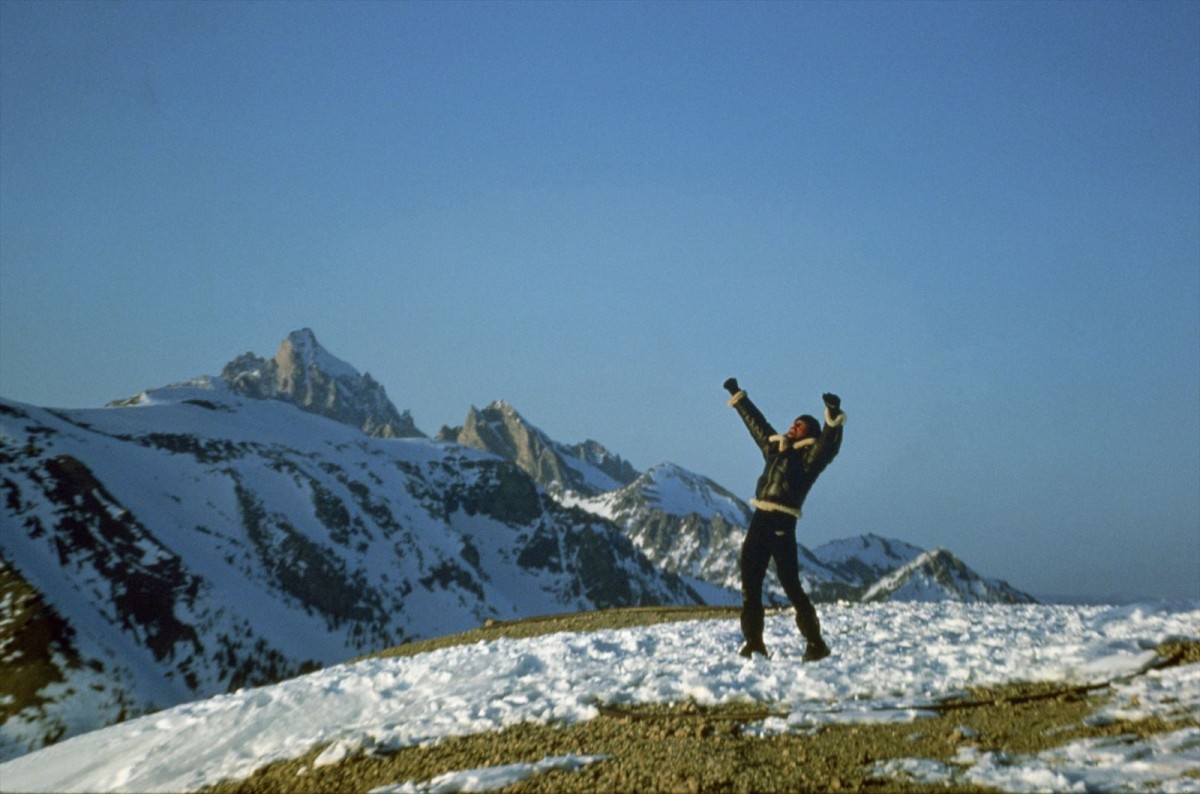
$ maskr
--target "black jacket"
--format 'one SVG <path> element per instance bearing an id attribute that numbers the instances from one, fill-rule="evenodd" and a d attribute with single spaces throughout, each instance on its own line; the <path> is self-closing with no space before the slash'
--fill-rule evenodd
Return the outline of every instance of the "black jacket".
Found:
<path id="1" fill-rule="evenodd" d="M 758 509 L 787 513 L 798 517 L 806 496 L 819 475 L 838 453 L 842 441 L 845 412 L 840 413 L 835 419 L 826 409 L 824 426 L 819 436 L 796 441 L 777 433 L 742 389 L 728 401 L 738 412 L 764 456 L 766 466 L 757 483 L 755 497 L 750 503 Z"/>

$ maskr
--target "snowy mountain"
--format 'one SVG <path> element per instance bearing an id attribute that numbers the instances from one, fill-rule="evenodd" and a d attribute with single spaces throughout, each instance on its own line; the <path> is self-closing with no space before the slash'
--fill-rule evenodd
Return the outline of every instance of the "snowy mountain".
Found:
<path id="1" fill-rule="evenodd" d="M 515 463 L 565 506 L 577 508 L 615 523 L 656 566 L 684 577 L 701 591 L 710 603 L 738 603 L 740 582 L 738 561 L 741 543 L 752 514 L 750 506 L 714 481 L 670 463 L 660 463 L 640 475 L 630 464 L 593 440 L 572 446 L 553 440 L 505 401 L 495 401 L 481 411 L 472 407 L 463 426 L 442 428 L 436 437 L 492 453 Z M 872 598 L 908 598 L 912 588 L 889 589 L 881 583 L 925 554 L 924 550 L 904 542 L 871 534 L 830 542 L 814 550 L 799 546 L 802 582 L 814 601 L 863 600 L 869 591 Z M 954 557 L 954 564 L 937 556 L 928 572 L 926 598 L 994 602 L 1034 602 L 1033 598 L 1000 581 L 982 578 Z M 768 576 L 766 597 L 779 605 L 787 602 L 776 578 Z"/>
<path id="2" fill-rule="evenodd" d="M 738 551 L 751 509 L 722 486 L 677 466 L 661 463 L 643 474 L 595 441 L 561 445 L 527 422 L 507 403 L 495 402 L 430 441 L 388 399 L 381 386 L 322 348 L 308 329 L 290 334 L 271 361 L 246 353 L 214 375 L 147 391 L 99 410 L 54 410 L 0 400 L 0 758 L 182 701 L 266 683 L 410 640 L 466 630 L 488 620 L 632 605 L 738 602 Z M 975 601 L 1032 600 L 1008 588 L 1006 598 L 991 595 L 994 584 L 938 553 L 927 566 L 912 566 L 925 552 L 907 544 L 870 535 L 800 551 L 802 575 L 814 600 L 907 599 L 920 584 L 923 597 Z M 773 576 L 769 598 L 784 603 Z"/>
<path id="3" fill-rule="evenodd" d="M 936 549 L 921 554 L 900 568 L 888 574 L 869 587 L 862 597 L 862 601 L 883 601 L 922 602 L 952 600 L 967 602 L 1012 603 L 1028 603 L 1032 600 L 1030 596 L 1017 590 L 1003 580 L 985 579 L 974 572 L 958 558 L 944 549 Z"/>
<path id="4" fill-rule="evenodd" d="M 872 533 L 858 537 L 828 542 L 817 548 L 813 553 L 814 557 L 840 580 L 859 587 L 869 587 L 881 578 L 916 559 L 924 550 L 899 540 L 882 538 Z"/>
<path id="5" fill-rule="evenodd" d="M 445 428 L 436 436 L 496 454 L 517 464 L 565 506 L 577 508 L 615 523 L 656 566 L 684 577 L 712 603 L 738 603 L 740 546 L 752 514 L 750 506 L 711 479 L 669 463 L 661 463 L 639 475 L 632 466 L 594 441 L 572 447 L 555 441 L 523 418 L 511 405 L 499 400 L 481 411 L 472 408 L 463 427 Z M 813 551 L 800 544 L 798 552 L 805 589 L 815 601 L 859 600 L 888 598 L 907 599 L 912 588 L 876 586 L 925 555 L 924 550 L 905 542 L 870 534 L 828 543 Z M 933 562 L 912 570 L 927 571 L 924 599 L 1029 603 L 1036 600 L 999 580 L 985 579 L 950 554 L 953 563 L 941 556 L 932 557 Z M 765 596 L 777 605 L 787 601 L 775 577 L 768 577 Z"/>
<path id="6" fill-rule="evenodd" d="M 559 496 L 564 502 L 613 521 L 658 566 L 678 574 L 737 592 L 740 584 L 736 561 L 743 535 L 750 518 L 749 506 L 711 480 L 671 464 L 658 464 L 624 487 L 590 497 Z M 737 600 L 731 595 L 730 604 Z"/>
<path id="7" fill-rule="evenodd" d="M 274 399 L 289 402 L 305 410 L 361 429 L 369 435 L 381 438 L 426 437 L 416 427 L 408 411 L 400 413 L 387 397 L 384 388 L 367 374 L 361 374 L 353 367 L 330 353 L 318 343 L 313 332 L 306 328 L 292 333 L 283 341 L 274 358 L 268 361 L 248 351 L 224 366 L 220 379 L 234 392 L 255 399 Z M 147 391 L 126 400 L 115 401 L 110 407 L 136 406 L 151 398 Z M 196 384 L 204 389 L 211 378 L 200 378 Z"/>
<path id="8" fill-rule="evenodd" d="M 556 503 L 519 467 L 487 453 L 421 438 L 387 439 L 365 435 L 356 415 L 337 422 L 284 400 L 250 398 L 246 386 L 211 377 L 146 392 L 124 407 L 65 411 L 0 401 L 0 757 L 8 757 L 57 739 L 176 703 L 276 680 L 405 641 L 474 628 L 484 621 L 628 605 L 698 603 L 701 597 L 677 576 L 659 570 L 609 521 Z M 305 377 L 345 399 L 354 378 L 319 355 L 306 359 Z M 298 383 L 283 377 L 278 362 L 273 383 Z"/>
<path id="9" fill-rule="evenodd" d="M 550 439 L 544 432 L 529 423 L 510 405 L 503 401 L 495 401 L 481 410 L 471 407 L 463 426 L 442 428 L 436 436 L 437 440 L 450 441 L 497 455 L 514 462 L 544 488 L 557 492 L 567 491 L 589 496 L 619 488 L 635 479 L 639 475 L 628 462 L 611 453 L 596 441 L 590 440 L 574 445 L 566 445 Z"/>

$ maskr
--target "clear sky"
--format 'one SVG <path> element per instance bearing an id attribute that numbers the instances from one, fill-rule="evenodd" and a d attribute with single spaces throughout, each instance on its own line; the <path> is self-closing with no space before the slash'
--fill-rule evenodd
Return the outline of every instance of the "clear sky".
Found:
<path id="1" fill-rule="evenodd" d="M 212 373 L 246 350 L 271 356 L 288 332 L 308 326 L 331 352 L 372 375 L 427 434 L 463 420 L 468 409 L 502 398 L 558 441 L 598 440 L 642 469 L 669 460 L 749 497 L 761 462 L 720 384 L 735 375 L 778 427 L 819 407 L 823 390 L 840 392 L 849 417 L 844 451 L 810 495 L 799 539 L 808 546 L 866 531 L 955 552 L 975 569 L 1035 593 L 1200 598 L 1200 2 L 813 3 L 0 2 L 0 395 L 43 406 L 92 407 L 152 387 Z"/>

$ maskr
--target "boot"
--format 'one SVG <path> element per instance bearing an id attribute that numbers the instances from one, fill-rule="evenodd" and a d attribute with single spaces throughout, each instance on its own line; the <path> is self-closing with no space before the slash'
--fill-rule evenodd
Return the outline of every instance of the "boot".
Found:
<path id="1" fill-rule="evenodd" d="M 823 640 L 819 637 L 814 641 L 809 641 L 804 655 L 802 661 L 806 663 L 818 661 L 831 655 L 831 650 Z"/>
<path id="2" fill-rule="evenodd" d="M 763 639 L 764 624 L 765 620 L 763 607 L 759 605 L 744 604 L 741 614 L 741 626 L 746 642 L 740 652 L 741 657 L 749 658 L 756 652 L 764 657 L 768 656 Z"/>
<path id="3" fill-rule="evenodd" d="M 758 654 L 766 658 L 770 658 L 764 644 L 761 642 L 755 645 L 747 643 L 743 646 L 739 652 L 741 656 L 748 659 L 753 657 L 754 654 Z"/>
<path id="4" fill-rule="evenodd" d="M 796 607 L 796 624 L 801 634 L 807 641 L 807 647 L 803 658 L 803 662 L 813 662 L 828 657 L 832 652 L 822 638 L 819 621 L 814 607 L 806 599 L 804 603 Z"/>

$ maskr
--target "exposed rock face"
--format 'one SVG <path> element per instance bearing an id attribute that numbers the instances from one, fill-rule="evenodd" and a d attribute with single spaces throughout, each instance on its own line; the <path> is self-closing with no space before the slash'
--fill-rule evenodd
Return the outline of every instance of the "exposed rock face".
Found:
<path id="1" fill-rule="evenodd" d="M 503 401 L 495 401 L 483 409 L 471 408 L 463 425 L 458 427 L 443 427 L 436 439 L 450 441 L 494 454 L 514 462 L 544 488 L 558 492 L 564 490 L 588 496 L 622 487 L 637 478 L 638 472 L 626 461 L 610 452 L 597 442 L 590 440 L 571 446 L 553 441 L 540 430 L 526 422 L 511 405 Z"/>
<path id="2" fill-rule="evenodd" d="M 369 435 L 381 438 L 426 437 L 416 427 L 408 411 L 400 413 L 388 398 L 383 387 L 367 374 L 360 375 L 353 367 L 328 353 L 318 342 L 310 328 L 292 333 L 284 340 L 274 358 L 266 360 L 252 353 L 245 353 L 225 366 L 220 378 L 234 391 L 254 399 L 277 399 L 290 402 L 305 410 L 361 429 Z"/>
<path id="3" fill-rule="evenodd" d="M 590 439 L 567 448 L 574 456 L 591 464 L 618 482 L 627 484 L 632 482 L 639 476 L 639 472 L 628 462 L 619 456 L 611 452 L 598 442 Z"/>

